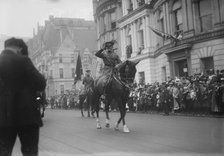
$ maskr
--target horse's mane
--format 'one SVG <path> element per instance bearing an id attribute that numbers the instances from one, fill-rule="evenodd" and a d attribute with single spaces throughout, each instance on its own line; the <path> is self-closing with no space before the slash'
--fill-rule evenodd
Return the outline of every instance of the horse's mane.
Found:
<path id="1" fill-rule="evenodd" d="M 128 65 L 128 67 L 131 73 L 130 74 L 134 76 L 136 71 L 135 65 L 139 62 L 136 63 L 128 60 L 127 60 L 123 62 L 120 66 L 118 70 L 120 74 L 120 77 L 122 81 L 125 81 L 127 75 L 125 74 L 127 74 L 125 70 L 125 69 Z"/>

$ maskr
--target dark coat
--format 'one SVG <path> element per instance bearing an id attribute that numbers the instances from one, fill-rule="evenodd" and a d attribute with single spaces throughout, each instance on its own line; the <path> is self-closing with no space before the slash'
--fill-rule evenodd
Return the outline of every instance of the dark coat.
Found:
<path id="1" fill-rule="evenodd" d="M 2 80 L 3 87 L 1 88 L 0 101 L 0 127 L 11 126 L 17 126 L 31 124 L 36 124 L 40 126 L 43 124 L 41 120 L 39 107 L 36 102 L 36 92 L 44 90 L 46 86 L 46 82 L 44 78 L 38 71 L 34 66 L 29 58 L 25 56 L 20 56 L 9 50 L 3 50 L 0 56 L 0 77 Z"/>

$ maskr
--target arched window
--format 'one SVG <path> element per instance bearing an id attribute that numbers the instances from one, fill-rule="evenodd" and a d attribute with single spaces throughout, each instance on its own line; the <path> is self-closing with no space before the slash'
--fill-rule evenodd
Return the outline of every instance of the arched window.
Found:
<path id="1" fill-rule="evenodd" d="M 179 35 L 183 30 L 183 24 L 182 13 L 181 2 L 178 0 L 174 2 L 172 9 L 174 17 L 175 31 L 175 35 Z"/>

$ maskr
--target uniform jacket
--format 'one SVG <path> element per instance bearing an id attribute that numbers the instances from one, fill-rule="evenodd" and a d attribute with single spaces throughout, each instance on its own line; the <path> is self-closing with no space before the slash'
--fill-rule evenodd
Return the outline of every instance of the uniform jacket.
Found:
<path id="1" fill-rule="evenodd" d="M 20 56 L 9 50 L 3 50 L 0 56 L 0 77 L 2 80 L 1 85 L 2 83 L 0 98 L 0 127 L 11 126 L 16 126 L 32 124 L 36 124 L 40 126 L 42 125 L 39 108 L 38 104 L 36 102 L 36 92 L 44 90 L 46 86 L 46 82 L 44 78 L 38 71 L 34 66 L 29 58 L 25 56 Z"/>
<path id="2" fill-rule="evenodd" d="M 85 76 L 83 80 L 83 83 L 85 92 L 90 92 L 88 91 L 92 90 L 93 85 L 94 81 L 92 77 L 90 76 Z"/>
<path id="3" fill-rule="evenodd" d="M 98 51 L 95 55 L 100 58 L 102 58 L 105 66 L 114 67 L 118 64 L 122 62 L 121 61 L 118 55 L 114 52 L 109 53 L 105 51 L 105 53 L 103 49 L 102 49 Z"/>

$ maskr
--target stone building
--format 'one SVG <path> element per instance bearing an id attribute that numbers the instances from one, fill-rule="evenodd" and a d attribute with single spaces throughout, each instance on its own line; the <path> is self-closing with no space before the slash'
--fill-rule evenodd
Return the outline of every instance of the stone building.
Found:
<path id="1" fill-rule="evenodd" d="M 82 62 L 83 72 L 88 69 L 92 70 L 93 77 L 96 72 L 96 59 L 94 56 L 96 49 L 96 29 L 94 21 L 86 21 L 83 19 L 61 18 L 56 18 L 50 15 L 49 20 L 45 21 L 45 26 L 37 26 L 37 33 L 34 32 L 34 35 L 32 39 L 28 41 L 30 56 L 36 66 L 40 72 L 44 74 L 47 80 L 47 85 L 46 92 L 48 97 L 52 96 L 66 93 L 66 91 L 74 90 L 74 81 L 78 54 L 80 54 Z"/>
<path id="2" fill-rule="evenodd" d="M 123 60 L 127 59 L 134 60 L 140 60 L 140 62 L 137 66 L 137 71 L 136 78 L 137 82 L 152 83 L 156 81 L 161 82 L 166 80 L 168 76 L 172 77 L 179 76 L 187 76 L 207 71 L 211 69 L 216 70 L 224 69 L 224 12 L 221 10 L 224 9 L 224 0 L 119 0 L 117 4 L 121 5 L 122 14 L 116 21 L 117 28 L 119 32 L 121 56 Z M 104 10 L 104 0 L 99 0 L 97 10 L 99 12 Z M 162 37 L 153 32 L 153 28 L 166 35 Z M 101 29 L 101 25 L 97 24 L 97 29 Z"/>

